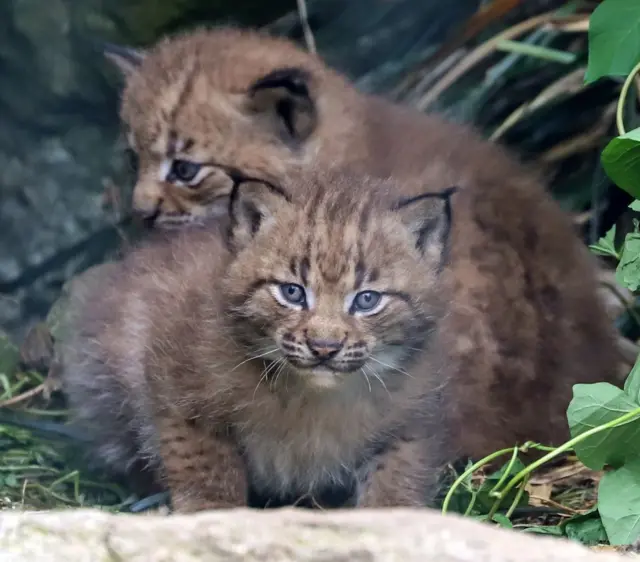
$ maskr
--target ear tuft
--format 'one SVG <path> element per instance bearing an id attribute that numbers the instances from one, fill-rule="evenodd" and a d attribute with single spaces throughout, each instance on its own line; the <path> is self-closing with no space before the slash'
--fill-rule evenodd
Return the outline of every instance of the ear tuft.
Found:
<path id="1" fill-rule="evenodd" d="M 103 55 L 108 59 L 117 67 L 126 79 L 137 72 L 145 56 L 144 51 L 130 47 L 122 46 L 106 42 L 102 44 Z"/>
<path id="2" fill-rule="evenodd" d="M 416 239 L 416 247 L 426 259 L 436 261 L 438 272 L 443 268 L 448 258 L 448 250 L 452 217 L 451 197 L 458 189 L 457 185 L 438 192 L 431 192 L 408 198 L 404 198 L 396 202 L 392 207 L 400 216 L 403 223 Z"/>
<path id="3" fill-rule="evenodd" d="M 256 81 L 249 89 L 250 109 L 255 113 L 268 117 L 276 130 L 277 134 L 286 141 L 302 142 L 310 136 L 317 126 L 317 109 L 311 96 L 309 86 L 311 79 L 310 73 L 303 69 L 294 67 L 274 70 Z"/>
<path id="4" fill-rule="evenodd" d="M 229 200 L 229 239 L 233 248 L 238 251 L 246 246 L 254 238 L 257 233 L 269 223 L 278 209 L 290 204 L 290 196 L 284 189 L 274 184 L 251 178 L 236 179 Z"/>

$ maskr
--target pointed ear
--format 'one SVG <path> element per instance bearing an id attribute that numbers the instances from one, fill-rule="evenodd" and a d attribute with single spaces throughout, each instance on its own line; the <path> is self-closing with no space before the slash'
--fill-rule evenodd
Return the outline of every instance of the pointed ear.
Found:
<path id="1" fill-rule="evenodd" d="M 267 117 L 278 135 L 286 142 L 300 143 L 307 139 L 317 127 L 317 109 L 315 103 L 310 94 L 309 84 L 311 77 L 307 71 L 299 68 L 283 68 L 272 72 L 256 81 L 249 89 L 249 104 L 250 110 L 257 114 Z"/>
<path id="2" fill-rule="evenodd" d="M 248 245 L 258 232 L 268 226 L 277 210 L 291 203 L 290 195 L 282 188 L 274 184 L 249 178 L 236 182 L 231 193 L 229 203 L 229 238 L 233 248 L 238 251 Z"/>
<path id="3" fill-rule="evenodd" d="M 416 246 L 425 258 L 436 263 L 438 270 L 442 269 L 448 258 L 448 250 L 452 216 L 451 207 L 451 197 L 459 188 L 451 187 L 443 191 L 426 193 L 410 198 L 404 198 L 394 204 L 391 208 L 398 213 L 403 223 L 415 238 Z"/>
<path id="4" fill-rule="evenodd" d="M 111 61 L 120 71 L 126 79 L 137 72 L 141 63 L 145 56 L 144 51 L 128 47 L 105 42 L 102 46 L 103 53 L 107 59 Z"/>

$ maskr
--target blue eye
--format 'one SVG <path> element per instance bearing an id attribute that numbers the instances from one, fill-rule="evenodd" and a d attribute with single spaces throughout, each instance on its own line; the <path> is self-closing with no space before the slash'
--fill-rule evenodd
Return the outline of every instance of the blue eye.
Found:
<path id="1" fill-rule="evenodd" d="M 379 303 L 382 297 L 381 293 L 374 291 L 363 291 L 355 295 L 352 304 L 352 312 L 369 312 L 374 309 Z"/>
<path id="2" fill-rule="evenodd" d="M 281 294 L 284 299 L 288 302 L 295 305 L 300 305 L 302 306 L 306 304 L 306 296 L 305 289 L 301 286 L 296 284 L 286 283 L 280 285 L 279 288 Z"/>
<path id="3" fill-rule="evenodd" d="M 187 184 L 195 179 L 202 167 L 202 165 L 197 163 L 185 160 L 178 160 L 173 161 L 169 175 L 169 178 L 180 181 Z"/>

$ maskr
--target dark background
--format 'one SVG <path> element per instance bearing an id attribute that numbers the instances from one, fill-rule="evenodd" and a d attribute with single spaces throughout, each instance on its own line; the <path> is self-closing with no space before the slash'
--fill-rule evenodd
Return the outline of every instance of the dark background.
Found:
<path id="1" fill-rule="evenodd" d="M 120 134 L 117 112 L 120 76 L 102 59 L 100 40 L 144 47 L 163 34 L 201 24 L 226 23 L 261 26 L 303 42 L 295 0 L 1 0 L 0 5 L 0 326 L 16 339 L 46 314 L 68 277 L 103 259 L 117 247 L 120 237 L 119 223 L 126 223 L 128 195 L 133 179 Z M 409 104 L 416 100 L 406 88 L 401 95 L 397 88 L 444 40 L 455 34 L 480 6 L 480 0 L 308 0 L 310 20 L 320 54 L 367 90 L 395 95 Z M 549 65 L 528 70 L 526 76 L 506 78 L 498 86 L 491 84 L 469 102 L 448 104 L 448 112 L 453 118 L 471 121 L 487 132 L 520 103 L 569 69 Z M 501 139 L 529 159 L 588 124 L 583 116 L 589 107 L 591 123 L 598 109 L 616 97 L 615 85 L 600 83 L 571 101 L 561 119 L 551 119 L 547 128 L 537 127 L 533 133 L 526 122 Z M 609 190 L 596 168 L 598 146 L 591 155 L 551 173 L 552 179 L 562 178 L 569 187 L 557 187 L 558 196 L 572 211 L 588 210 L 595 200 L 591 183 L 595 176 L 602 194 Z M 551 0 L 527 0 L 484 31 L 484 36 L 531 15 L 564 3 Z"/>

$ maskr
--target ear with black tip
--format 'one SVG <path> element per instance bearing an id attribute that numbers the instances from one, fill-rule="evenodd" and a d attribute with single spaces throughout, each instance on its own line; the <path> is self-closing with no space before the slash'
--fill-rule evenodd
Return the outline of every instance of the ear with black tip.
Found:
<path id="1" fill-rule="evenodd" d="M 404 198 L 394 204 L 391 208 L 399 214 L 403 223 L 416 239 L 416 246 L 427 260 L 432 261 L 437 264 L 438 271 L 443 268 L 448 258 L 448 251 L 452 217 L 451 202 L 451 196 L 459 189 L 454 186 L 440 192 L 425 193 L 411 198 Z"/>
<path id="2" fill-rule="evenodd" d="M 310 94 L 309 84 L 311 77 L 307 71 L 299 68 L 283 68 L 274 71 L 257 80 L 249 89 L 250 110 L 254 112 L 269 118 L 278 135 L 285 141 L 299 143 L 307 139 L 313 132 L 317 125 L 317 109 L 315 103 Z"/>
<path id="3" fill-rule="evenodd" d="M 137 72 L 143 60 L 145 55 L 143 51 L 129 47 L 117 45 L 112 43 L 104 42 L 102 45 L 103 55 L 117 67 L 126 79 Z"/>
<path id="4" fill-rule="evenodd" d="M 291 200 L 289 194 L 279 186 L 263 181 L 248 178 L 236 181 L 231 193 L 229 203 L 229 237 L 232 247 L 237 251 L 247 246 L 259 231 L 269 225 L 278 209 L 290 204 Z"/>

